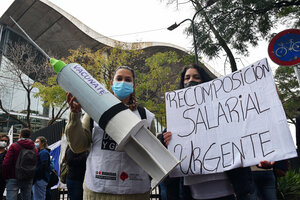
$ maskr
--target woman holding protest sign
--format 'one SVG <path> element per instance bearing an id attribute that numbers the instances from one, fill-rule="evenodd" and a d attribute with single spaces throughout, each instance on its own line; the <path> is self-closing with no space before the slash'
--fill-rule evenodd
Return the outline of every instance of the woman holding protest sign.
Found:
<path id="1" fill-rule="evenodd" d="M 241 200 L 247 200 L 251 198 L 250 194 L 253 193 L 253 183 L 251 171 L 249 167 L 245 168 L 240 168 L 231 170 L 227 172 L 214 174 L 197 175 L 193 176 L 188 176 L 184 177 L 184 187 L 180 182 L 180 178 L 171 178 L 167 179 L 164 183 L 167 189 L 168 199 L 192 199 L 188 197 L 191 195 L 195 199 L 217 199 L 232 200 L 236 199 Z M 180 89 L 185 88 L 196 85 L 213 80 L 200 66 L 194 64 L 189 66 L 185 67 L 181 75 L 180 85 Z M 179 188 L 183 191 L 189 191 L 185 189 L 189 185 L 190 193 L 186 192 L 178 195 L 176 198 L 173 193 L 173 197 L 169 198 L 172 195 L 173 191 Z M 162 139 L 167 146 L 172 136 L 171 132 L 165 132 Z M 173 183 L 177 181 L 177 185 Z M 177 188 L 173 187 L 176 186 Z"/>
<path id="2" fill-rule="evenodd" d="M 106 134 L 104 130 L 86 114 L 85 114 L 81 122 L 81 105 L 75 101 L 69 92 L 67 95 L 67 101 L 70 107 L 69 121 L 66 127 L 66 134 L 71 150 L 75 153 L 80 153 L 90 149 L 86 164 L 86 168 L 85 179 L 83 187 L 84 191 L 84 199 L 103 200 L 103 199 L 120 200 L 128 200 L 132 199 L 141 200 L 145 200 L 150 198 L 150 179 L 147 173 L 140 167 L 124 152 L 115 151 L 116 146 L 116 142 Z M 154 116 L 150 111 L 138 105 L 135 95 L 135 76 L 132 68 L 125 66 L 117 68 L 111 82 L 111 88 L 114 95 L 120 100 L 141 119 L 146 119 L 148 127 L 154 130 L 154 126 L 153 122 Z"/>

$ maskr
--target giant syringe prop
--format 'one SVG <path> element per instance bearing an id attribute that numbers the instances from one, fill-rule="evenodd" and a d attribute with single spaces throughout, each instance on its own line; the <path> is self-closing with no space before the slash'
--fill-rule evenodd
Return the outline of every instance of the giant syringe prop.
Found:
<path id="1" fill-rule="evenodd" d="M 70 92 L 82 106 L 83 110 L 88 113 L 91 118 L 98 123 L 101 128 L 118 144 L 116 150 L 125 152 L 141 167 L 152 177 L 151 185 L 152 189 L 158 185 L 180 162 L 173 156 L 147 128 L 147 121 L 139 118 L 118 99 L 96 80 L 80 65 L 76 63 L 66 64 L 62 61 L 51 58 L 37 45 L 15 21 L 12 17 L 10 17 L 18 27 L 32 43 L 35 46 L 50 60 L 55 72 L 57 72 L 57 82 L 66 92 Z"/>

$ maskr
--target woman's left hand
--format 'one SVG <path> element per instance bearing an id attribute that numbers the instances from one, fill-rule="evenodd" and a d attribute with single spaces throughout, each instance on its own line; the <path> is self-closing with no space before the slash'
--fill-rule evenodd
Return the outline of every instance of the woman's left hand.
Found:
<path id="1" fill-rule="evenodd" d="M 172 133 L 170 132 L 167 132 L 163 133 L 163 136 L 164 142 L 166 145 L 167 147 L 169 145 L 169 141 L 170 141 L 172 137 Z"/>

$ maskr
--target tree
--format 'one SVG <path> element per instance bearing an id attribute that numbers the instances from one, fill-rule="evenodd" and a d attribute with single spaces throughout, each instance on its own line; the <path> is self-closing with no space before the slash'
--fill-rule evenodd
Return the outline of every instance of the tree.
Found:
<path id="1" fill-rule="evenodd" d="M 138 56 L 143 53 L 141 50 L 137 51 L 130 50 L 126 52 L 119 47 L 115 48 L 103 48 L 94 52 L 91 49 L 79 47 L 78 49 L 74 50 L 70 50 L 70 56 L 60 59 L 67 63 L 78 63 L 82 66 L 96 79 L 101 83 L 107 87 L 105 88 L 110 88 L 110 81 L 112 80 L 113 74 L 116 68 L 122 65 L 128 65 L 133 68 L 137 68 L 134 62 L 138 62 L 139 58 Z M 35 83 L 34 86 L 39 89 L 39 92 L 34 96 L 42 98 L 44 107 L 51 107 L 51 119 L 48 124 L 49 126 L 58 119 L 65 113 L 68 108 L 66 102 L 66 94 L 64 90 L 57 84 L 56 79 L 56 75 L 54 75 L 45 83 Z"/>
<path id="2" fill-rule="evenodd" d="M 45 65 L 46 61 L 44 57 L 30 44 L 25 42 L 9 42 L 7 51 L 5 55 L 7 59 L 5 62 L 3 72 L 12 77 L 15 83 L 19 83 L 26 92 L 27 106 L 25 111 L 26 115 L 26 119 L 25 122 L 10 114 L 8 110 L 4 107 L 2 103 L 2 98 L 0 101 L 0 109 L 4 112 L 9 116 L 19 122 L 25 127 L 31 128 L 30 115 L 33 111 L 31 109 L 31 97 L 32 91 L 34 87 L 33 86 L 35 82 L 45 82 L 48 78 L 54 74 L 52 69 Z"/>
<path id="3" fill-rule="evenodd" d="M 70 50 L 70 56 L 60 59 L 67 63 L 78 63 L 82 66 L 96 79 L 101 83 L 107 87 L 105 88 L 110 88 L 110 82 L 112 78 L 114 72 L 117 67 L 125 64 L 135 68 L 134 62 L 140 59 L 137 57 L 144 52 L 140 51 L 135 51 L 131 50 L 125 51 L 120 48 L 122 47 L 112 48 L 103 48 L 94 52 L 91 49 L 79 47 L 78 49 L 74 50 Z M 35 83 L 33 87 L 37 87 L 39 91 L 36 95 L 36 97 L 40 97 L 44 101 L 43 105 L 47 107 L 51 106 L 51 119 L 48 124 L 49 126 L 58 119 L 65 113 L 68 108 L 66 102 L 66 94 L 64 90 L 56 83 L 56 75 L 48 79 L 47 83 Z M 58 109 L 57 113 L 55 111 Z"/>
<path id="4" fill-rule="evenodd" d="M 123 50 L 121 46 L 114 47 L 116 48 L 105 47 L 96 51 L 90 50 L 92 49 L 79 47 L 78 49 L 74 50 L 70 50 L 71 55 L 66 58 L 61 59 L 68 63 L 78 63 L 84 67 L 93 77 L 103 84 L 108 88 L 110 87 L 110 82 L 114 74 L 113 74 L 117 67 L 124 65 L 127 65 L 136 70 L 138 62 L 139 64 L 143 58 L 142 55 L 145 53 L 141 50 Z"/>
<path id="5" fill-rule="evenodd" d="M 296 125 L 296 123 L 295 119 L 297 115 L 297 109 L 299 108 L 300 104 L 299 105 L 300 99 L 300 90 L 299 86 L 293 67 L 288 67 L 284 66 L 286 67 L 278 67 L 275 73 L 275 81 L 277 86 L 279 97 L 282 103 L 287 117 L 292 123 Z"/>
<path id="6" fill-rule="evenodd" d="M 63 114 L 67 111 L 68 107 L 66 101 L 66 94 L 64 90 L 58 85 L 57 84 L 56 79 L 56 75 L 50 77 L 47 82 L 48 83 L 44 84 L 37 82 L 34 85 L 34 87 L 38 88 L 39 92 L 34 95 L 36 97 L 40 97 L 43 102 L 43 106 L 48 108 L 51 107 L 51 118 L 49 122 L 48 121 L 48 126 L 54 123 L 56 120 L 61 118 Z M 56 112 L 57 108 L 59 110 Z"/>
<path id="7" fill-rule="evenodd" d="M 165 92 L 177 89 L 179 81 L 179 74 L 181 69 L 180 67 L 176 68 L 175 67 L 171 68 L 170 64 L 174 65 L 180 62 L 181 60 L 175 52 L 165 52 L 163 53 L 159 52 L 145 60 L 145 66 L 148 68 L 146 73 L 142 71 L 138 70 L 137 73 L 137 81 L 136 94 L 141 103 L 150 110 L 155 113 L 156 117 L 160 119 L 162 124 L 165 125 L 165 113 L 164 94 Z"/>
<path id="8" fill-rule="evenodd" d="M 179 63 L 183 58 L 184 62 L 189 62 L 192 58 L 189 56 L 181 58 L 174 52 L 157 53 L 147 58 L 144 52 L 138 49 L 132 50 L 122 50 L 120 46 L 113 48 L 104 48 L 94 52 L 90 49 L 81 47 L 75 50 L 70 50 L 71 56 L 61 59 L 67 63 L 78 63 L 84 67 L 93 77 L 109 89 L 115 71 L 119 66 L 126 65 L 134 69 L 137 82 L 136 85 L 136 95 L 139 103 L 155 113 L 159 118 L 164 119 L 165 114 L 164 97 L 165 92 L 175 89 L 178 84 L 178 75 L 180 70 Z M 38 95 L 44 99 L 48 99 L 47 103 L 56 102 L 55 96 L 60 98 L 60 92 L 57 96 L 58 90 L 51 87 L 59 87 L 53 78 L 49 79 L 48 84 L 39 84 L 40 93 Z M 62 99 L 65 100 L 65 94 L 63 91 Z M 62 103 L 64 101 L 60 100 L 58 102 Z"/>
<path id="9" fill-rule="evenodd" d="M 293 19 L 293 16 L 296 16 L 294 25 L 293 23 L 285 24 L 294 27 L 300 26 L 299 12 L 300 0 L 292 0 L 288 1 L 284 0 L 246 0 L 242 1 L 238 0 L 210 0 L 211 6 L 205 8 L 207 0 L 188 0 L 194 7 L 196 11 L 203 9 L 195 19 L 195 28 L 196 44 L 199 48 L 199 52 L 207 56 L 211 59 L 219 56 L 223 49 L 229 59 L 232 71 L 236 71 L 237 69 L 235 59 L 232 52 L 233 50 L 238 54 L 248 56 L 248 45 L 257 46 L 259 39 L 268 39 L 272 35 L 270 30 L 280 23 L 279 17 L 283 20 L 289 19 Z M 187 34 L 192 34 L 192 29 L 191 27 L 187 29 Z M 169 3 L 178 3 L 178 0 L 168 0 Z"/>

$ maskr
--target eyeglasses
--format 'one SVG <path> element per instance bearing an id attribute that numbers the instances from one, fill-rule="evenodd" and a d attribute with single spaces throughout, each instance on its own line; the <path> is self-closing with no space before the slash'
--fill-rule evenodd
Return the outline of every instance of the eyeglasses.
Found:
<path id="1" fill-rule="evenodd" d="M 9 141 L 7 140 L 0 140 L 1 141 L 3 141 L 7 143 Z"/>

